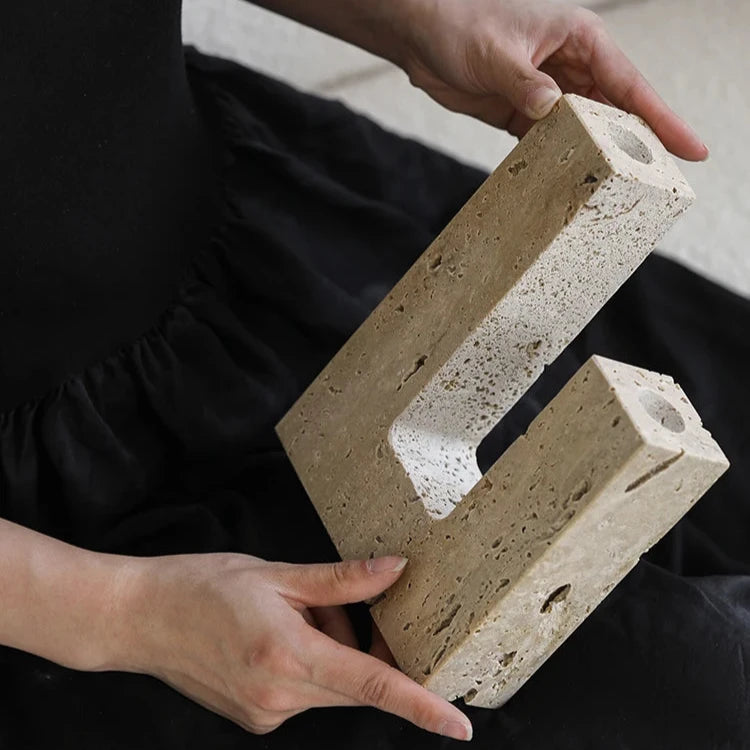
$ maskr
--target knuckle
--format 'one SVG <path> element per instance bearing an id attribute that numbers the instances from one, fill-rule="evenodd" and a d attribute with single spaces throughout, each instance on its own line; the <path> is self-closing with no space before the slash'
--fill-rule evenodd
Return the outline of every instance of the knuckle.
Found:
<path id="1" fill-rule="evenodd" d="M 245 659 L 245 665 L 249 672 L 261 671 L 271 678 L 275 679 L 282 678 L 294 680 L 305 678 L 306 670 L 294 649 L 274 638 L 268 638 L 248 649 Z"/>
<path id="2" fill-rule="evenodd" d="M 514 66 L 509 73 L 510 84 L 511 90 L 517 91 L 519 97 L 526 99 L 529 95 L 537 86 L 536 81 L 530 76 L 528 71 L 518 66 Z"/>
<path id="3" fill-rule="evenodd" d="M 263 669 L 270 672 L 275 672 L 278 665 L 282 658 L 280 646 L 275 638 L 271 637 L 264 637 L 255 642 L 248 648 L 244 659 L 246 667 L 251 670 L 258 669 Z"/>
<path id="4" fill-rule="evenodd" d="M 274 714 L 283 713 L 291 709 L 291 698 L 288 691 L 271 686 L 265 686 L 255 690 L 249 698 L 257 718 L 260 712 L 260 718 L 265 714 Z M 266 724 L 270 717 L 266 717 Z"/>
<path id="5" fill-rule="evenodd" d="M 477 30 L 475 34 L 471 36 L 466 46 L 467 56 L 471 61 L 478 65 L 485 65 L 492 62 L 497 56 L 499 52 L 497 41 L 493 37 L 482 31 Z"/>
<path id="6" fill-rule="evenodd" d="M 605 23 L 602 18 L 589 8 L 575 7 L 570 10 L 571 14 L 568 25 L 569 36 L 574 42 L 577 48 L 590 54 L 599 46 L 606 45 L 608 38 L 608 33 Z"/>
<path id="7" fill-rule="evenodd" d="M 354 568 L 359 564 L 356 562 L 351 562 L 343 561 L 332 564 L 331 569 L 331 575 L 333 580 L 333 584 L 337 587 L 343 587 L 350 581 Z"/>
<path id="8" fill-rule="evenodd" d="M 366 677 L 360 686 L 359 695 L 361 701 L 366 705 L 380 707 L 387 705 L 391 695 L 391 688 L 389 682 L 384 674 L 379 673 L 375 673 Z"/>
<path id="9" fill-rule="evenodd" d="M 641 83 L 640 76 L 637 74 L 633 74 L 623 87 L 619 102 L 621 107 L 627 111 L 633 111 L 636 99 Z"/>
<path id="10" fill-rule="evenodd" d="M 571 9 L 572 18 L 575 25 L 581 30 L 589 29 L 598 31 L 605 28 L 605 24 L 601 17 L 595 12 L 588 8 L 577 6 Z"/>

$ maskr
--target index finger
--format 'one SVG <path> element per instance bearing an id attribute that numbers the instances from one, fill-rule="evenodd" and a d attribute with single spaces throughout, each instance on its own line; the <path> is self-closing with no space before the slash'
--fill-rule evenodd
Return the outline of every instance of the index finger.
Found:
<path id="1" fill-rule="evenodd" d="M 614 105 L 643 118 L 650 126 L 668 150 L 678 157 L 688 160 L 699 161 L 708 158 L 708 149 L 692 128 L 672 111 L 614 41 L 605 29 L 600 29 L 593 47 L 591 62 L 591 73 L 597 87 Z"/>
<path id="2" fill-rule="evenodd" d="M 319 634 L 311 643 L 308 652 L 312 679 L 318 686 L 340 694 L 363 705 L 371 706 L 399 716 L 426 730 L 461 740 L 470 740 L 472 736 L 472 727 L 467 717 L 447 701 L 417 684 L 403 673 L 374 657 L 338 643 Z"/>

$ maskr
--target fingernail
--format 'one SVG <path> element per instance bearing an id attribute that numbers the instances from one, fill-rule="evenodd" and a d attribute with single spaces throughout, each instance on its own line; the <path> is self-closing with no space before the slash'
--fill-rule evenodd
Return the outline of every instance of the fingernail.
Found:
<path id="1" fill-rule="evenodd" d="M 710 154 L 710 151 L 708 147 L 705 143 L 702 143 L 703 147 L 705 151 L 705 154 L 703 158 L 703 162 L 707 160 Z"/>
<path id="2" fill-rule="evenodd" d="M 382 557 L 372 558 L 367 560 L 367 567 L 371 573 L 399 572 L 406 566 L 408 559 L 400 556 L 384 556 Z"/>
<path id="3" fill-rule="evenodd" d="M 444 736 L 452 738 L 457 740 L 468 741 L 472 739 L 473 733 L 472 725 L 468 722 L 465 724 L 461 722 L 451 720 L 446 722 L 442 725 L 439 733 Z"/>
<path id="4" fill-rule="evenodd" d="M 554 89 L 547 87 L 541 87 L 532 92 L 529 96 L 527 103 L 530 115 L 536 118 L 544 117 L 551 110 L 553 106 L 562 95 L 559 89 Z"/>

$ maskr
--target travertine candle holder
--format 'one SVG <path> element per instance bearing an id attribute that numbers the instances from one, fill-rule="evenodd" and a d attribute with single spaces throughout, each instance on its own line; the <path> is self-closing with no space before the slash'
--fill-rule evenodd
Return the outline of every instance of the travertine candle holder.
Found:
<path id="1" fill-rule="evenodd" d="M 644 259 L 661 236 L 693 200 L 693 193 L 655 135 L 637 118 L 580 97 L 566 96 L 513 150 L 364 323 L 276 427 L 293 464 L 343 558 L 403 553 L 411 562 L 401 579 L 371 610 L 402 670 L 440 695 L 490 707 L 504 703 L 629 570 L 726 469 L 727 462 L 683 394 L 671 379 L 596 357 L 589 361 L 483 478 L 476 463 L 476 448 L 484 437 Z"/>

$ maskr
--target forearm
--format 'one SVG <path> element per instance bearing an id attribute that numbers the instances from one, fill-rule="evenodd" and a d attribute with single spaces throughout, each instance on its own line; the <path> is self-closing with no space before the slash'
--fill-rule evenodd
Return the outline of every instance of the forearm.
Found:
<path id="1" fill-rule="evenodd" d="M 115 609 L 118 581 L 127 569 L 129 558 L 99 554 L 80 549 L 0 519 L 0 644 L 30 652 L 72 668 L 93 670 L 106 668 L 118 625 Z"/>
<path id="2" fill-rule="evenodd" d="M 404 32 L 410 26 L 419 6 L 424 6 L 428 0 L 248 0 L 255 4 L 346 41 L 398 64 L 403 56 Z"/>

